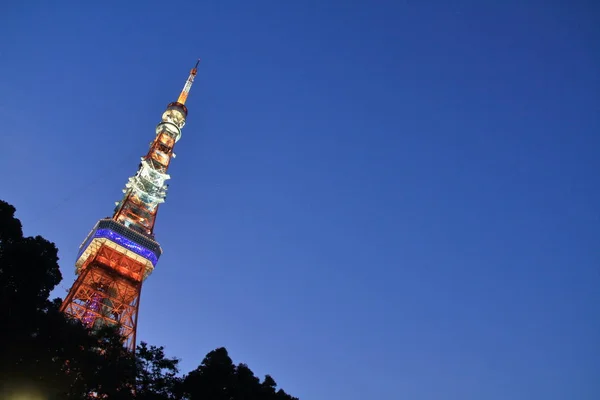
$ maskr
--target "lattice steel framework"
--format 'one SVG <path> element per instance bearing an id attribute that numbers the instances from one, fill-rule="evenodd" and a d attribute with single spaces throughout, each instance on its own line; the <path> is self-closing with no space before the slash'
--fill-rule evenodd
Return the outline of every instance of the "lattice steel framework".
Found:
<path id="1" fill-rule="evenodd" d="M 92 230 L 80 247 L 75 266 L 77 278 L 61 306 L 61 311 L 93 328 L 97 328 L 107 325 L 119 325 L 127 346 L 131 351 L 135 351 L 137 321 L 143 281 L 151 274 L 162 252 L 159 244 L 155 241 L 153 233 L 158 206 L 166 200 L 167 180 L 171 178 L 167 173 L 173 154 L 174 145 L 181 138 L 181 130 L 185 124 L 188 112 L 185 103 L 197 72 L 198 61 L 191 72 L 177 101 L 169 104 L 156 129 L 156 135 L 147 154 L 142 158 L 137 173 L 126 182 L 123 199 L 118 201 L 112 217 L 100 220 Z"/>

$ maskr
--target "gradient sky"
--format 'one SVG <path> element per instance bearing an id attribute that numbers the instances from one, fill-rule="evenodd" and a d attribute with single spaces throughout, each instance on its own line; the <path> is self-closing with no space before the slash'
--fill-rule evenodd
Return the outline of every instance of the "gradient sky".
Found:
<path id="1" fill-rule="evenodd" d="M 55 295 L 63 296 L 74 280 L 73 267 L 77 248 L 98 219 L 110 215 L 128 176 L 134 173 L 166 105 L 175 100 L 195 60 L 203 58 L 188 104 L 190 113 L 172 165 L 169 197 L 159 211 L 156 233 L 165 253 L 143 290 L 137 338 L 166 347 L 167 354 L 181 357 L 184 372 L 194 368 L 209 350 L 226 345 L 235 362 L 246 362 L 259 376 L 269 372 L 284 389 L 303 400 L 364 399 L 457 400 L 600 399 L 600 159 L 600 2 L 590 1 L 226 1 L 139 2 L 10 2 L 0 8 L 0 118 L 3 123 L 0 197 L 15 205 L 27 235 L 41 234 L 58 245 L 64 279 Z"/>

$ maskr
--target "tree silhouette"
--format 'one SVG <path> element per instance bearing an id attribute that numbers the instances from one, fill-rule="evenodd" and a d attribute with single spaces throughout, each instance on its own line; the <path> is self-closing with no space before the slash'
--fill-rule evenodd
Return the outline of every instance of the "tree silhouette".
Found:
<path id="1" fill-rule="evenodd" d="M 146 342 L 142 342 L 137 346 L 136 353 L 136 399 L 147 400 L 167 400 L 176 399 L 181 397 L 180 391 L 181 379 L 177 377 L 179 360 L 175 358 L 167 358 L 164 353 L 164 347 L 148 346 Z"/>
<path id="2" fill-rule="evenodd" d="M 137 347 L 135 356 L 125 349 L 117 327 L 105 327 L 93 331 L 59 312 L 60 299 L 49 301 L 49 295 L 62 278 L 58 264 L 58 251 L 54 244 L 39 236 L 24 237 L 21 223 L 15 216 L 16 209 L 0 199 L 0 320 L 3 327 L 0 331 L 0 400 L 16 395 L 26 398 L 41 397 L 48 400 L 89 400 L 91 394 L 101 399 L 122 400 L 298 400 L 283 391 L 269 375 L 261 382 L 246 364 L 234 365 L 226 349 L 222 347 L 209 352 L 198 367 L 182 378 L 178 376 L 179 359 L 165 357 L 164 347 L 150 346 L 143 342 Z"/>
<path id="3" fill-rule="evenodd" d="M 16 209 L 7 203 L 0 200 L 0 318 L 5 329 L 0 330 L 0 373 L 4 381 L 13 388 L 35 380 L 42 386 L 48 386 L 51 381 L 60 384 L 60 370 L 51 361 L 53 348 L 44 348 L 50 338 L 56 332 L 58 321 L 47 318 L 55 314 L 48 312 L 54 305 L 48 300 L 50 292 L 60 282 L 61 276 L 58 265 L 57 249 L 53 244 L 40 237 L 24 237 L 20 221 L 14 217 Z"/>
<path id="4" fill-rule="evenodd" d="M 21 313 L 32 314 L 38 311 L 45 310 L 51 305 L 48 299 L 50 293 L 62 279 L 58 264 L 58 251 L 54 244 L 49 242 L 40 236 L 24 238 L 20 221 L 14 217 L 15 208 L 0 200 L 0 300 L 3 306 L 0 314 L 6 322 L 12 323 L 21 320 Z M 32 329 L 32 324 L 15 324 L 15 328 Z M 17 330 L 3 334 L 21 334 Z"/>
<path id="5" fill-rule="evenodd" d="M 84 399 L 91 392 L 110 394 L 116 399 L 130 387 L 134 371 L 133 359 L 122 347 L 120 338 L 115 329 L 108 328 L 92 333 L 77 321 L 70 320 L 57 310 L 61 300 L 49 301 L 49 295 L 62 278 L 58 264 L 58 251 L 54 244 L 39 236 L 24 237 L 20 220 L 15 218 L 15 208 L 4 201 L 0 201 L 0 317 L 4 328 L 0 332 L 0 398 L 7 398 L 9 393 L 29 393 L 33 388 L 49 399 Z"/>
<path id="6" fill-rule="evenodd" d="M 208 353 L 200 365 L 185 377 L 183 383 L 183 391 L 190 400 L 203 400 L 207 399 L 222 400 L 298 400 L 281 389 L 276 392 L 276 384 L 273 378 L 267 375 L 262 383 L 245 364 L 234 365 L 225 348 L 218 348 Z"/>

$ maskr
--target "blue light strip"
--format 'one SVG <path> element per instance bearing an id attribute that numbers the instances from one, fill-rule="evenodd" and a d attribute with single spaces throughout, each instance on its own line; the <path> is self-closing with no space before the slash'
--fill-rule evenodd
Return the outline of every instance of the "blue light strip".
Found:
<path id="1" fill-rule="evenodd" d="M 94 238 L 106 238 L 143 257 L 151 261 L 151 263 L 155 266 L 158 260 L 157 256 L 153 252 L 146 248 L 124 237 L 109 229 L 99 229 L 94 233 Z"/>
<path id="2" fill-rule="evenodd" d="M 159 257 L 152 251 L 122 236 L 110 229 L 102 228 L 104 229 L 98 229 L 92 234 L 81 248 L 77 256 L 78 260 L 91 243 L 93 239 L 100 238 L 106 238 L 123 247 L 149 260 L 155 267 Z"/>

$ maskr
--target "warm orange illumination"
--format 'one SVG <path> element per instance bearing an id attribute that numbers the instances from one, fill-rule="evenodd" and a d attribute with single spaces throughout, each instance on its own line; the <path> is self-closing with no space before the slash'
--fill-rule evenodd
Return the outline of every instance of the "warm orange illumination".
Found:
<path id="1" fill-rule="evenodd" d="M 76 264 L 78 276 L 61 306 L 61 311 L 93 327 L 98 327 L 108 324 L 121 324 L 121 334 L 125 336 L 128 348 L 134 351 L 139 300 L 143 281 L 152 271 L 162 251 L 154 239 L 153 231 L 158 208 L 165 200 L 167 187 L 166 180 L 170 178 L 167 172 L 171 160 L 174 156 L 173 147 L 180 138 L 187 114 L 185 103 L 197 72 L 199 60 L 190 73 L 176 104 L 171 102 L 162 116 L 162 121 L 155 130 L 157 134 L 134 176 L 130 177 L 126 186 L 123 198 L 118 202 L 110 223 L 117 227 L 102 229 L 111 232 L 115 236 L 90 236 L 100 231 L 92 231 L 82 246 L 88 246 L 81 250 Z"/>
<path id="2" fill-rule="evenodd" d="M 122 333 L 126 339 L 126 345 L 133 351 L 135 347 L 135 330 L 139 305 L 140 292 L 146 266 L 140 262 L 128 257 L 113 249 L 104 245 L 98 251 L 87 268 L 81 272 L 60 310 L 82 321 L 85 314 L 91 315 L 92 325 L 99 321 L 108 322 L 114 324 L 122 324 Z M 100 310 L 93 310 L 88 306 L 93 302 L 93 297 L 100 295 L 102 306 Z"/>

